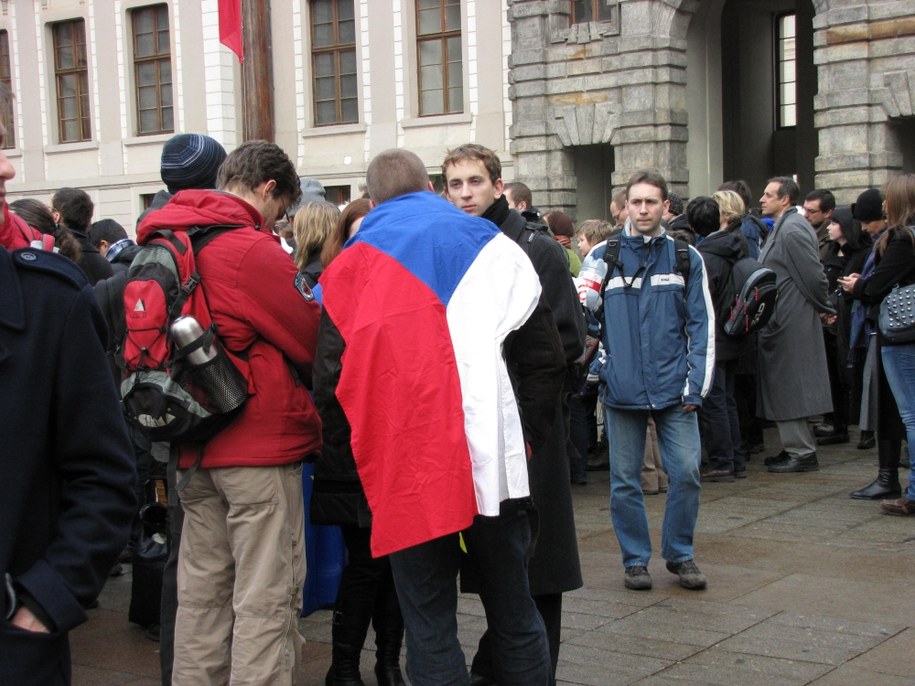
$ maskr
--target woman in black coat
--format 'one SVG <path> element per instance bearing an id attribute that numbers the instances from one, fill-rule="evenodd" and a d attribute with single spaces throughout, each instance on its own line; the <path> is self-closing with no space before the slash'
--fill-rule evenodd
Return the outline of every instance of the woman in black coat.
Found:
<path id="1" fill-rule="evenodd" d="M 828 226 L 829 241 L 824 262 L 824 270 L 828 279 L 830 298 L 838 314 L 825 317 L 823 330 L 828 362 L 833 405 L 833 419 L 831 431 L 817 428 L 818 445 L 829 445 L 849 442 L 848 425 L 857 423 L 864 358 L 862 351 L 855 349 L 850 352 L 851 311 L 852 300 L 845 297 L 838 283 L 839 278 L 854 273 L 860 273 L 871 248 L 870 238 L 863 233 L 859 222 L 855 220 L 849 207 L 838 207 L 834 212 Z"/>

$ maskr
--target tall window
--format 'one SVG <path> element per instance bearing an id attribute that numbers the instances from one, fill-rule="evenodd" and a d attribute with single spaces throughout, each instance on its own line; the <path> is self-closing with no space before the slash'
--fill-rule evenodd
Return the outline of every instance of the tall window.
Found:
<path id="1" fill-rule="evenodd" d="M 89 140 L 91 136 L 89 109 L 89 100 L 88 77 L 84 21 L 80 19 L 51 24 L 53 45 L 57 100 L 57 111 L 59 130 L 59 142 L 64 143 Z"/>
<path id="2" fill-rule="evenodd" d="M 608 0 L 573 0 L 571 8 L 571 24 L 592 22 L 611 21 L 610 5 Z"/>
<path id="3" fill-rule="evenodd" d="M 9 37 L 7 31 L 4 30 L 0 32 L 0 83 L 4 84 L 12 93 L 12 84 L 10 60 Z M 15 130 L 13 118 L 13 105 L 12 98 L 6 98 L 0 111 L 0 120 L 5 128 L 6 135 L 3 141 L 3 148 L 14 148 L 16 143 L 15 138 Z"/>
<path id="4" fill-rule="evenodd" d="M 777 109 L 777 127 L 792 127 L 796 125 L 796 17 L 794 13 L 777 16 L 777 44 L 776 48 L 777 62 L 777 93 L 776 97 Z"/>
<path id="5" fill-rule="evenodd" d="M 461 10 L 459 0 L 416 0 L 417 52 L 418 56 L 420 116 L 463 112 L 462 48 L 461 43 Z"/>
<path id="6" fill-rule="evenodd" d="M 137 133 L 142 134 L 166 133 L 174 131 L 173 99 L 168 12 L 168 5 L 160 4 L 131 10 L 134 56 L 137 122 Z"/>
<path id="7" fill-rule="evenodd" d="M 354 0 L 311 0 L 311 24 L 315 125 L 327 125 L 358 122 L 357 74 L 356 65 Z"/>

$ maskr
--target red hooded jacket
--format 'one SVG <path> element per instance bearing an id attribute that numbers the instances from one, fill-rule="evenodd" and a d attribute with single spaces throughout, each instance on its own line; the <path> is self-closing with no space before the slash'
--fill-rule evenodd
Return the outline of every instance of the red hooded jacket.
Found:
<path id="1" fill-rule="evenodd" d="M 262 217 L 255 208 L 237 196 L 218 191 L 188 190 L 177 193 L 167 205 L 146 215 L 138 227 L 137 243 L 144 244 L 153 230 L 161 227 L 180 232 L 194 226 L 238 225 L 244 228 L 228 231 L 212 240 L 195 258 L 212 316 L 224 347 L 248 360 L 249 398 L 238 418 L 204 445 L 202 468 L 278 465 L 298 461 L 321 450 L 321 422 L 304 382 L 310 382 L 320 314 L 320 305 L 302 295 L 295 284 L 297 269 L 275 236 L 261 229 Z M 190 468 L 199 453 L 199 446 L 182 446 L 179 467 Z"/>

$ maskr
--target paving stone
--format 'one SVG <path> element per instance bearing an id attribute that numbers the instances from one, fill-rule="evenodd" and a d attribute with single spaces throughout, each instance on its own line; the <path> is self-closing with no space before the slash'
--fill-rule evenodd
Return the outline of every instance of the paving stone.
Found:
<path id="1" fill-rule="evenodd" d="M 883 675 L 894 675 L 908 678 L 910 683 L 915 671 L 915 651 L 912 647 L 915 636 L 915 630 L 910 627 L 890 638 L 864 654 L 847 663 L 847 667 L 858 670 L 862 670 Z M 861 683 L 876 683 L 877 680 L 869 680 Z"/>
<path id="2" fill-rule="evenodd" d="M 631 683 L 659 671 L 673 663 L 670 659 L 661 659 L 628 653 L 614 651 L 612 642 L 603 648 L 593 648 L 577 645 L 563 646 L 563 658 L 557 669 L 557 680 L 570 683 L 600 686 Z"/>
<path id="3" fill-rule="evenodd" d="M 849 625 L 841 621 L 831 624 L 821 618 L 804 618 L 805 621 L 791 622 L 779 621 L 779 616 L 775 616 L 721 642 L 718 647 L 731 652 L 778 657 L 786 659 L 833 665 L 839 665 L 859 655 L 882 642 L 892 634 L 888 630 L 883 634 L 871 632 L 859 633 L 849 631 Z"/>
<path id="4" fill-rule="evenodd" d="M 849 620 L 880 622 L 890 636 L 904 627 L 912 625 L 911 605 L 905 598 L 905 589 L 891 582 L 861 581 L 800 574 L 793 574 L 738 599 L 741 604 L 768 608 L 779 607 L 808 615 Z"/>
<path id="5" fill-rule="evenodd" d="M 831 671 L 815 681 L 810 682 L 811 686 L 860 686 L 865 685 L 896 686 L 912 686 L 912 673 L 902 676 L 885 674 L 885 673 L 854 668 L 850 666 L 841 666 Z"/>
<path id="6" fill-rule="evenodd" d="M 762 686 L 793 685 L 806 684 L 831 670 L 832 666 L 808 662 L 732 652 L 720 648 L 714 647 L 697 654 L 664 670 L 657 676 L 673 680 L 724 686 L 732 686 L 737 683 L 743 686 L 758 685 Z"/>

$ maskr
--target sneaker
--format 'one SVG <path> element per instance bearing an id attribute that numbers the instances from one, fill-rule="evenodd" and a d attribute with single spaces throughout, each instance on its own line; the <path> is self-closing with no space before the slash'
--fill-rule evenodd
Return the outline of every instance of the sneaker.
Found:
<path id="1" fill-rule="evenodd" d="M 634 590 L 650 590 L 652 587 L 652 581 L 646 566 L 638 565 L 625 568 L 624 584 L 627 589 Z"/>
<path id="2" fill-rule="evenodd" d="M 684 588 L 691 590 L 704 590 L 707 586 L 707 582 L 706 578 L 701 572 L 693 560 L 691 559 L 679 563 L 667 562 L 665 567 L 671 572 L 678 575 L 680 585 Z"/>

